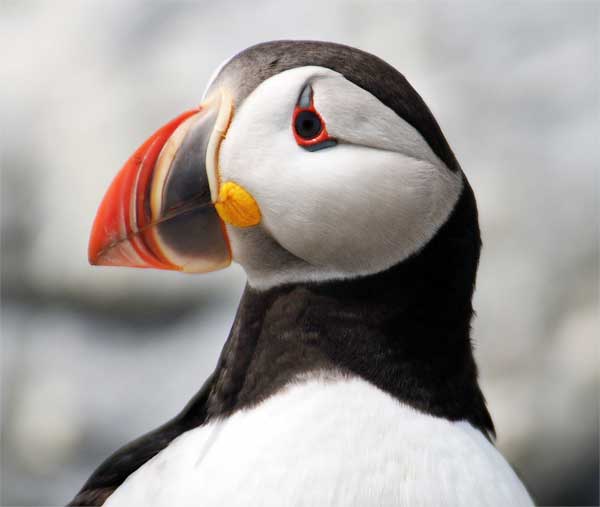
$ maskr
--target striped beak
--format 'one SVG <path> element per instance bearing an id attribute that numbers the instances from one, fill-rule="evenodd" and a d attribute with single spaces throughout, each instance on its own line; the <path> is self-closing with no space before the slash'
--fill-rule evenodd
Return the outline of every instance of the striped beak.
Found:
<path id="1" fill-rule="evenodd" d="M 208 272 L 229 266 L 232 257 L 225 226 L 215 206 L 219 197 L 219 187 L 217 163 L 219 147 L 231 119 L 233 102 L 223 93 L 195 109 L 185 112 L 155 132 L 127 161 L 110 186 L 97 212 L 89 243 L 89 262 L 95 265 L 122 266 L 165 269 L 192 272 Z"/>

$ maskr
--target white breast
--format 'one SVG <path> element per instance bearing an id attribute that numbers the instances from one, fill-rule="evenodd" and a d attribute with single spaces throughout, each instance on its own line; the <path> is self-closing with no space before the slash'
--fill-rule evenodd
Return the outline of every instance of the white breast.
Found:
<path id="1" fill-rule="evenodd" d="M 107 507 L 143 507 L 276 506 L 482 506 L 516 506 L 533 505 L 527 492 L 503 457 L 482 435 L 467 422 L 453 422 L 416 412 L 363 380 L 345 378 L 335 380 L 314 378 L 294 384 L 256 407 L 238 412 L 230 417 L 184 433 L 127 479 L 106 502 Z"/>

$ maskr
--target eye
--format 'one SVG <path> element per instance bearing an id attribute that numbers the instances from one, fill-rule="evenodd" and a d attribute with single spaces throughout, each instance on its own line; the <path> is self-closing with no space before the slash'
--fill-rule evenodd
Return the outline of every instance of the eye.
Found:
<path id="1" fill-rule="evenodd" d="M 294 124 L 297 135 L 302 138 L 308 140 L 312 139 L 318 136 L 322 129 L 322 124 L 320 119 L 315 112 L 308 110 L 303 110 L 296 115 L 295 124 Z"/>
<path id="2" fill-rule="evenodd" d="M 328 135 L 325 123 L 320 114 L 316 111 L 313 100 L 313 93 L 311 85 L 306 85 L 302 91 L 296 105 L 293 116 L 292 125 L 294 136 L 298 145 L 309 151 L 315 151 L 336 145 L 337 141 Z"/>

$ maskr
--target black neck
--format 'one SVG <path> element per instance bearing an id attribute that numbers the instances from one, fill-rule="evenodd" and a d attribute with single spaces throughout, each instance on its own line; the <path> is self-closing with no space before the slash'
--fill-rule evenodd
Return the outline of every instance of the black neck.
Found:
<path id="1" fill-rule="evenodd" d="M 465 188 L 450 218 L 423 250 L 383 273 L 358 279 L 321 283 L 294 284 L 262 291 L 246 288 L 231 332 L 220 359 L 207 405 L 208 417 L 224 415 L 268 397 L 300 373 L 317 370 L 333 370 L 360 376 L 402 401 L 422 411 L 452 420 L 466 419 L 485 433 L 494 434 L 493 424 L 477 381 L 477 371 L 470 342 L 471 303 L 480 249 L 480 242 L 475 201 L 471 190 L 465 179 Z"/>

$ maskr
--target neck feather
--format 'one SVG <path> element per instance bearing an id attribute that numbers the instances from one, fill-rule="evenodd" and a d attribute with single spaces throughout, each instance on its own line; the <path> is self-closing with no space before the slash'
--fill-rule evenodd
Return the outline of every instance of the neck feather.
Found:
<path id="1" fill-rule="evenodd" d="M 233 327 L 220 359 L 208 404 L 208 417 L 221 416 L 258 402 L 276 392 L 299 375 L 313 372 L 334 371 L 361 377 L 405 403 L 421 411 L 452 420 L 467 420 L 486 434 L 494 435 L 494 427 L 477 381 L 477 370 L 472 352 L 470 326 L 473 311 L 471 303 L 480 249 L 480 241 L 475 200 L 470 186 L 465 180 L 465 188 L 450 218 L 427 246 L 409 259 L 382 273 L 358 279 L 308 284 L 295 284 L 259 291 L 246 287 Z"/>

